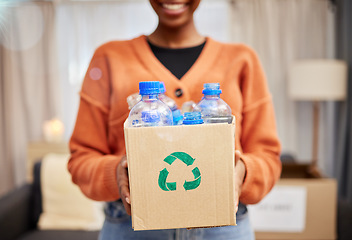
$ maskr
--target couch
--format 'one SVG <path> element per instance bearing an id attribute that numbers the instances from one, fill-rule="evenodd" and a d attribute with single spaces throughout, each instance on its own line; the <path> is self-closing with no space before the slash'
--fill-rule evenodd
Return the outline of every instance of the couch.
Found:
<path id="1" fill-rule="evenodd" d="M 15 189 L 1 198 L 0 201 L 0 240 L 72 240 L 82 239 L 89 240 L 97 240 L 99 232 L 97 231 L 75 230 L 62 229 L 58 230 L 41 230 L 38 226 L 39 217 L 43 210 L 42 205 L 42 199 L 40 179 L 41 161 L 34 166 L 34 180 L 32 184 L 26 184 Z"/>

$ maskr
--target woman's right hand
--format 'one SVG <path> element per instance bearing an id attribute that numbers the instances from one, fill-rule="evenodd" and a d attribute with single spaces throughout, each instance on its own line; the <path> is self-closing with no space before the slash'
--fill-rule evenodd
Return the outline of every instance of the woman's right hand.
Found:
<path id="1" fill-rule="evenodd" d="M 117 180 L 119 191 L 120 197 L 126 210 L 127 214 L 131 215 L 130 194 L 129 183 L 128 174 L 127 157 L 125 156 L 123 156 L 120 162 L 117 167 Z"/>

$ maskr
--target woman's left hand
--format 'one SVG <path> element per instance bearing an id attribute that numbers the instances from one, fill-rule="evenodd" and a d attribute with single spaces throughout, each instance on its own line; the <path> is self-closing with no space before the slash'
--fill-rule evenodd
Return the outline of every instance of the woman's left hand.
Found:
<path id="1" fill-rule="evenodd" d="M 246 175 L 246 170 L 244 162 L 241 159 L 241 152 L 237 150 L 235 152 L 235 200 L 236 200 L 235 204 L 236 208 L 236 213 L 238 209 L 239 200 L 240 194 L 241 196 L 241 191 L 243 182 Z"/>

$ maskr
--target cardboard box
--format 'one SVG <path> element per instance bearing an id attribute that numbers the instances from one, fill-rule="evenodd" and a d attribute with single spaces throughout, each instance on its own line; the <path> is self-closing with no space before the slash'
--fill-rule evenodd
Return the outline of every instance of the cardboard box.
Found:
<path id="1" fill-rule="evenodd" d="M 274 188 L 259 204 L 248 207 L 250 216 L 257 240 L 291 240 L 295 239 L 318 240 L 331 240 L 336 239 L 336 225 L 337 203 L 337 183 L 335 179 L 323 178 L 290 178 L 280 180 Z"/>
<path id="2" fill-rule="evenodd" d="M 132 210 L 132 227 L 136 230 L 166 229 L 236 225 L 235 213 L 234 168 L 234 142 L 235 126 L 234 122 L 230 124 L 223 123 L 217 124 L 188 125 L 159 127 L 131 128 L 125 126 L 124 130 L 128 163 Z"/>

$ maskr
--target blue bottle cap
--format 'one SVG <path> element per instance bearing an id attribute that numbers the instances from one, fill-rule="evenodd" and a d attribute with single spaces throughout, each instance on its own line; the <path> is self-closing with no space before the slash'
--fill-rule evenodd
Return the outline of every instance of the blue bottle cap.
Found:
<path id="1" fill-rule="evenodd" d="M 160 82 L 160 93 L 165 93 L 166 91 L 165 85 L 164 82 Z"/>
<path id="2" fill-rule="evenodd" d="M 159 112 L 155 111 L 142 111 L 141 113 L 142 121 L 146 122 L 147 123 L 156 123 L 160 121 L 160 116 Z"/>
<path id="3" fill-rule="evenodd" d="M 186 112 L 184 113 L 184 117 L 183 124 L 185 125 L 189 125 L 200 124 L 204 123 L 203 119 L 201 117 L 201 113 L 199 112 Z"/>
<path id="4" fill-rule="evenodd" d="M 204 88 L 202 92 L 205 95 L 218 95 L 222 93 L 222 90 L 220 88 L 220 84 L 218 83 L 205 83 L 204 86 Z"/>
<path id="5" fill-rule="evenodd" d="M 157 81 L 147 81 L 145 82 L 139 82 L 139 93 L 142 95 L 155 94 L 159 94 L 160 92 L 160 83 Z"/>

